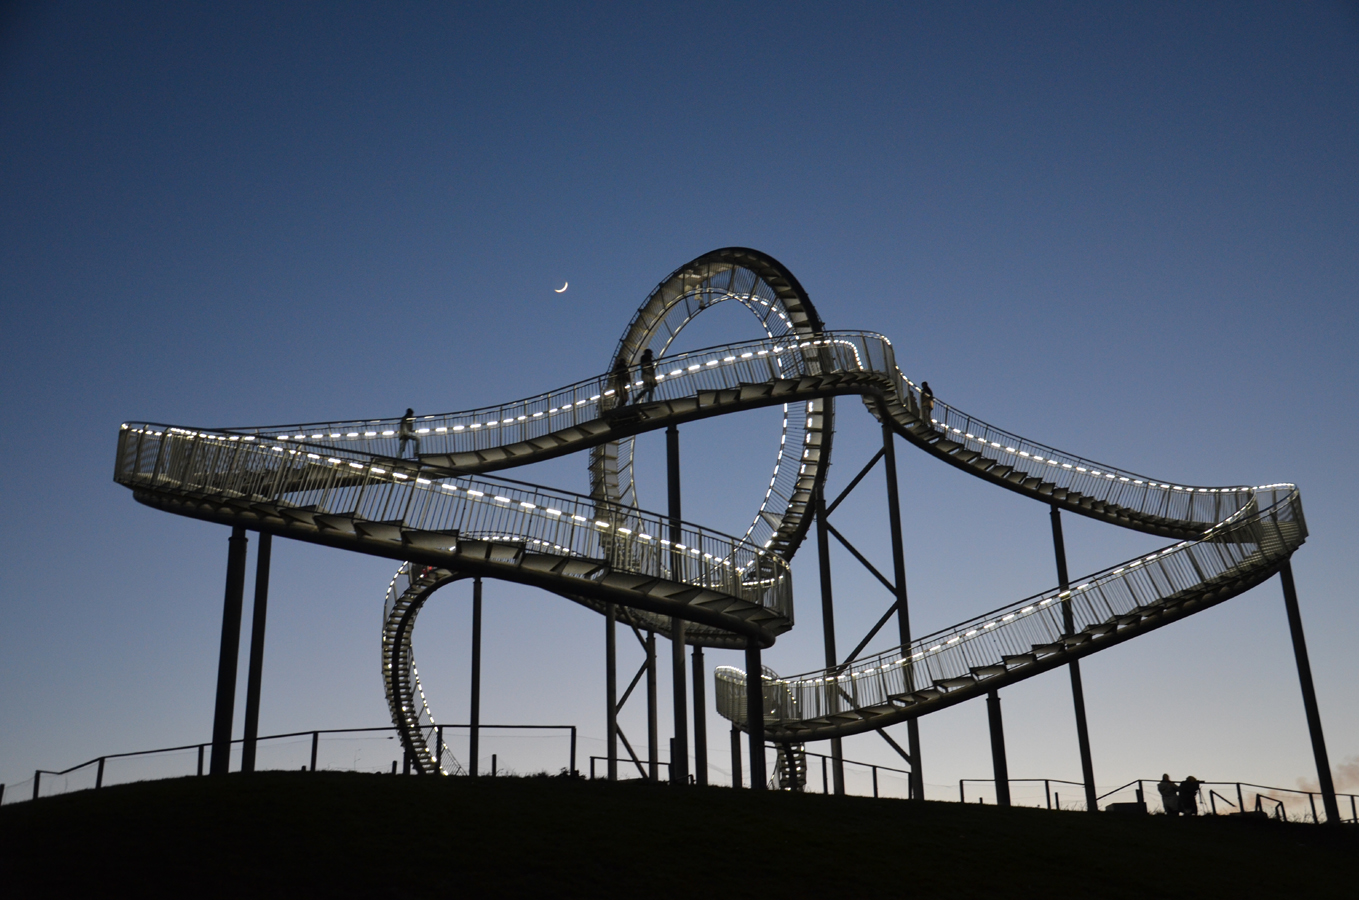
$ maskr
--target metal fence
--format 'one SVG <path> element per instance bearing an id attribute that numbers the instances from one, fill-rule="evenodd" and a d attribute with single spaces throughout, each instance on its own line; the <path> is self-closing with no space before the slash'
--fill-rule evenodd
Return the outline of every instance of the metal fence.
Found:
<path id="1" fill-rule="evenodd" d="M 382 773 L 410 771 L 395 726 L 367 728 L 326 729 L 259 736 L 255 771 L 340 771 Z M 0 803 L 9 804 L 72 792 L 140 781 L 205 775 L 211 752 L 211 742 L 104 755 L 61 770 L 40 769 L 23 781 L 0 786 Z M 544 762 L 555 755 L 565 772 L 576 772 L 577 727 L 568 725 L 487 725 L 480 725 L 482 753 L 476 767 L 479 773 L 523 775 L 558 767 Z M 440 749 L 456 766 L 457 774 L 470 774 L 465 750 L 470 725 L 462 724 L 436 724 Z M 232 768 L 238 770 L 243 739 L 232 741 Z M 548 734 L 552 745 L 545 754 L 542 744 Z"/>
<path id="2" fill-rule="evenodd" d="M 1321 823 L 1317 802 L 1320 792 L 1267 786 L 1244 782 L 1218 782 L 1198 781 L 1200 789 L 1195 796 L 1196 815 L 1252 815 L 1287 821 Z M 1050 809 L 1086 810 L 1083 783 L 1066 779 L 1010 779 L 1011 805 L 1044 807 Z M 1138 779 L 1097 795 L 1097 802 L 1108 799 L 1112 802 L 1143 804 L 1149 814 L 1166 814 L 1156 787 L 1160 779 Z M 959 802 L 970 802 L 970 797 L 975 797 L 977 802 L 995 802 L 994 779 L 960 779 L 958 783 Z M 1359 824 L 1359 794 L 1336 794 L 1343 824 Z M 1068 796 L 1076 798 L 1074 802 L 1063 802 L 1060 797 L 1061 786 L 1072 786 Z M 1035 796 L 1032 790 L 1025 794 L 1023 787 L 1036 788 L 1041 785 L 1043 790 Z M 1349 816 L 1344 816 L 1347 800 Z"/>

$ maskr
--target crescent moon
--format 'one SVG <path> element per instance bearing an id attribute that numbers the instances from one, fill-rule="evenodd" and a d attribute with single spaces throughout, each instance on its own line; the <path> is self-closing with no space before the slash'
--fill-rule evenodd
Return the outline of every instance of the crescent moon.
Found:
<path id="1" fill-rule="evenodd" d="M 554 292 L 558 293 L 562 293 L 566 291 L 570 283 L 566 281 L 561 289 L 554 289 Z"/>

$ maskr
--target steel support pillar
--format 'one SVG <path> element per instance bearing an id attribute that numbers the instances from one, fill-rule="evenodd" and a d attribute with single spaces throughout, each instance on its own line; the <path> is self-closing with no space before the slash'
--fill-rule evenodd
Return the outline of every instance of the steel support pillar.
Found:
<path id="1" fill-rule="evenodd" d="M 670 779 L 673 784 L 688 784 L 688 736 L 687 721 L 688 715 L 686 653 L 686 621 L 675 616 L 671 621 L 673 716 L 673 737 L 670 765 Z M 670 424 L 666 430 L 669 536 L 672 545 L 683 543 L 682 528 L 679 431 L 676 425 Z"/>
<path id="2" fill-rule="evenodd" d="M 742 788 L 742 767 L 740 737 L 740 730 L 733 724 L 730 735 L 732 775 L 732 787 L 738 789 Z"/>
<path id="3" fill-rule="evenodd" d="M 647 631 L 646 640 L 648 741 L 648 777 L 653 782 L 658 781 L 659 769 L 658 703 L 657 692 L 657 665 L 655 632 Z"/>
<path id="4" fill-rule="evenodd" d="M 747 677 L 747 727 L 750 761 L 750 785 L 752 790 L 765 790 L 767 781 L 765 753 L 763 683 L 761 649 L 752 639 L 745 650 Z"/>
<path id="5" fill-rule="evenodd" d="M 705 666 L 703 648 L 695 645 L 692 651 L 693 708 L 694 712 L 693 728 L 694 736 L 694 768 L 695 784 L 705 787 L 708 783 L 708 766 L 706 732 Z"/>
<path id="6" fill-rule="evenodd" d="M 256 759 L 263 658 L 267 616 L 267 601 L 270 566 L 272 535 L 261 531 L 258 541 L 254 598 L 245 713 L 241 768 L 242 772 L 254 772 Z"/>
<path id="7" fill-rule="evenodd" d="M 617 745 L 618 741 L 617 718 L 617 687 L 616 628 L 617 608 L 615 604 L 609 603 L 606 612 L 606 697 L 607 707 L 606 716 L 607 780 L 617 781 Z"/>
<path id="8" fill-rule="evenodd" d="M 232 727 L 233 721 L 240 633 L 248 540 L 243 527 L 234 526 L 230 535 L 219 661 L 211 755 L 209 771 L 211 775 L 226 775 L 229 771 Z"/>
<path id="9" fill-rule="evenodd" d="M 903 538 L 893 432 L 884 416 L 882 428 L 890 536 L 891 535 L 900 645 L 905 653 L 909 653 L 911 634 L 909 619 Z M 911 758 L 910 791 L 911 799 L 924 800 L 924 790 L 918 722 L 916 717 L 907 720 L 908 747 Z M 908 665 L 906 675 L 909 689 L 914 689 L 912 669 Z"/>
<path id="10" fill-rule="evenodd" d="M 1079 661 L 1074 659 L 1068 666 L 1072 688 L 1074 710 L 1087 811 L 1098 812 L 1094 774 Z M 1050 514 L 1055 556 L 1059 585 L 1062 592 L 1069 591 L 1070 586 L 1059 507 L 1054 504 L 1050 510 Z M 1070 597 L 1062 601 L 1064 635 L 1073 635 L 1075 629 Z"/>
<path id="11" fill-rule="evenodd" d="M 1280 575 L 1305 710 L 1324 808 L 1328 824 L 1339 824 L 1341 820 L 1320 718 L 1290 562 L 1286 560 L 1280 570 Z"/>
<path id="12" fill-rule="evenodd" d="M 1011 803 L 1008 769 L 1004 739 L 1001 704 L 998 692 L 993 690 L 988 693 L 987 704 L 997 805 L 1009 807 Z"/>
<path id="13" fill-rule="evenodd" d="M 471 686 L 469 726 L 469 771 L 472 777 L 478 777 L 480 714 L 481 646 L 482 612 L 482 578 L 476 577 L 473 582 L 471 668 Z"/>
<path id="14" fill-rule="evenodd" d="M 826 668 L 831 669 L 838 665 L 835 634 L 831 564 L 829 550 L 829 540 L 826 520 L 827 514 L 823 486 L 816 494 L 816 536 L 820 575 L 821 606 L 823 622 L 823 634 Z M 843 795 L 845 787 L 842 742 L 841 737 L 831 738 L 832 774 L 835 795 Z"/>

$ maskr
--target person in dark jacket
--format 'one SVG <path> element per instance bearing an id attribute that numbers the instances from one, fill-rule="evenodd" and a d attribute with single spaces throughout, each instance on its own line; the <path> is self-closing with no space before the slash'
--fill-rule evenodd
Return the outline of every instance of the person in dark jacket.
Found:
<path id="1" fill-rule="evenodd" d="M 1194 816 L 1198 815 L 1197 799 L 1200 792 L 1199 781 L 1191 775 L 1181 782 L 1178 789 L 1178 803 L 1181 814 L 1188 816 Z"/>
<path id="2" fill-rule="evenodd" d="M 921 417 L 926 424 L 931 423 L 932 412 L 935 405 L 934 394 L 927 381 L 922 381 L 920 392 Z"/>
<path id="3" fill-rule="evenodd" d="M 643 389 L 637 398 L 635 402 L 639 404 L 645 399 L 650 400 L 658 384 L 653 351 L 649 348 L 645 348 L 640 360 Z"/>

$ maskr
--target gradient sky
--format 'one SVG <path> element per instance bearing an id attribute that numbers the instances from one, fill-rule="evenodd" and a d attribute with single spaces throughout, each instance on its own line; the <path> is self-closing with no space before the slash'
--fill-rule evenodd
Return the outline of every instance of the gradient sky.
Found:
<path id="1" fill-rule="evenodd" d="M 111 480 L 117 425 L 128 418 L 210 427 L 456 410 L 514 399 L 600 373 L 635 307 L 665 274 L 709 249 L 737 244 L 767 251 L 797 274 L 829 327 L 877 330 L 893 339 L 903 369 L 949 403 L 1029 438 L 1160 479 L 1207 485 L 1299 483 L 1312 536 L 1293 561 L 1331 759 L 1359 761 L 1359 452 L 1359 15 L 1354 4 L 690 4 L 662 5 L 39 4 L 8 8 L 0 22 L 0 337 L 5 428 L 0 433 L 0 782 L 104 754 L 209 739 L 228 529 L 143 508 Z M 1229 602 L 1083 663 L 1097 781 L 1107 787 L 1162 773 L 1290 786 L 1315 775 L 1277 578 Z M 388 724 L 379 668 L 379 624 L 391 562 L 283 540 L 275 545 L 261 731 Z M 933 460 L 899 444 L 913 629 L 923 634 L 1055 585 L 1046 509 Z M 604 752 L 603 619 L 556 596 L 493 581 L 486 586 L 483 719 L 579 725 L 584 754 Z M 768 410 L 682 428 L 686 519 L 740 533 L 762 495 L 778 442 L 778 413 Z M 1068 678 L 1057 671 L 1004 691 L 1010 770 L 1015 777 L 1079 778 Z M 446 589 L 423 612 L 414 643 L 433 709 L 446 722 L 467 716 L 469 588 Z M 955 797 L 957 778 L 990 776 L 985 707 L 979 700 L 922 720 L 924 774 L 930 796 Z M 820 666 L 821 638 L 814 552 L 795 559 L 798 627 L 764 655 L 783 674 Z M 1093 572 L 1166 542 L 1067 515 L 1071 572 Z M 845 652 L 887 607 L 887 595 L 843 553 L 837 556 L 837 630 Z M 880 473 L 836 514 L 837 525 L 885 568 L 890 562 Z M 841 400 L 831 488 L 837 491 L 875 449 L 876 425 L 856 400 Z M 719 307 L 683 336 L 684 349 L 759 336 L 751 316 Z M 565 764 L 560 742 L 503 739 L 500 763 L 525 769 Z M 582 491 L 587 485 L 583 456 L 516 471 L 512 477 Z M 661 437 L 644 438 L 642 505 L 662 509 Z M 894 752 L 874 735 L 847 741 L 849 757 L 894 765 Z M 709 711 L 713 779 L 726 780 L 727 730 Z M 621 718 L 634 743 L 644 738 L 640 703 Z M 709 651 L 708 664 L 740 664 L 738 653 Z M 641 656 L 623 641 L 624 677 Z"/>

